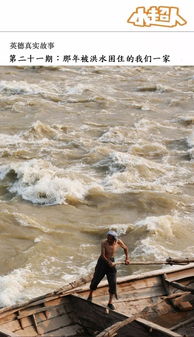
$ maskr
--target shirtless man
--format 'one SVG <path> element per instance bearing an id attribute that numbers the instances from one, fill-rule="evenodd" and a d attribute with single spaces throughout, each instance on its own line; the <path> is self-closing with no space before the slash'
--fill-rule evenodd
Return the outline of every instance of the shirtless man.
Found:
<path id="1" fill-rule="evenodd" d="M 114 256 L 118 248 L 122 248 L 124 250 L 125 256 L 125 264 L 129 264 L 130 263 L 128 255 L 128 249 L 126 245 L 119 239 L 116 232 L 111 230 L 107 234 L 107 239 L 102 241 L 101 246 L 101 254 L 98 260 L 95 270 L 93 278 L 90 285 L 90 292 L 88 298 L 89 301 L 92 301 L 92 295 L 94 290 L 96 290 L 99 283 L 105 275 L 107 276 L 109 287 L 109 298 L 108 307 L 113 310 L 115 309 L 113 303 L 112 305 L 113 296 L 114 294 L 117 298 L 116 289 L 116 270 L 114 260 Z"/>

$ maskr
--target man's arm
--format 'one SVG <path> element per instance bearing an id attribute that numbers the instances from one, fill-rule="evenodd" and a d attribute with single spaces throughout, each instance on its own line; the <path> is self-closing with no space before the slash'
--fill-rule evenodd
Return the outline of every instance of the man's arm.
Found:
<path id="1" fill-rule="evenodd" d="M 125 264 L 130 264 L 130 262 L 128 254 L 128 248 L 124 243 L 123 241 L 119 239 L 118 242 L 119 245 L 121 245 L 119 246 L 123 248 L 125 255 Z"/>

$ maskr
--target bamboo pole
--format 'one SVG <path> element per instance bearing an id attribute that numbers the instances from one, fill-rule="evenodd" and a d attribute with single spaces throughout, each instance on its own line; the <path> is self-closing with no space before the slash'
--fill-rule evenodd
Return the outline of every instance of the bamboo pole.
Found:
<path id="1" fill-rule="evenodd" d="M 183 265 L 187 264 L 192 263 L 194 262 L 194 258 L 188 258 L 178 259 L 174 259 L 169 257 L 169 258 L 164 261 L 165 260 L 151 261 L 131 261 L 129 265 L 160 265 L 164 264 L 171 265 L 177 265 L 175 264 Z M 116 262 L 115 265 L 119 265 L 123 264 L 126 265 L 125 262 Z"/>

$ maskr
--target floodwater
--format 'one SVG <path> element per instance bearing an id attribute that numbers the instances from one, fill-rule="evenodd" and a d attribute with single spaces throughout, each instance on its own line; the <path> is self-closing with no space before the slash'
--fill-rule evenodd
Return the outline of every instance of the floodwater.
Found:
<path id="1" fill-rule="evenodd" d="M 93 270 L 100 251 L 100 243 L 109 229 L 114 229 L 128 246 L 132 260 L 164 260 L 169 257 L 194 257 L 194 179 L 193 175 L 194 157 L 194 67 L 86 67 L 0 67 L 0 245 L 0 306 L 13 304 L 58 288 Z M 119 276 L 146 270 L 142 267 L 119 266 L 117 271 Z M 117 257 L 118 261 L 124 259 L 122 250 Z"/>

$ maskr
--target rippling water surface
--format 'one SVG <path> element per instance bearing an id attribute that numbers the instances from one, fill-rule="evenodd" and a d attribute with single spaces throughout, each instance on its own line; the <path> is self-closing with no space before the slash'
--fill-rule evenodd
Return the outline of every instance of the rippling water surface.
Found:
<path id="1" fill-rule="evenodd" d="M 168 257 L 194 257 L 194 179 L 193 175 L 194 157 L 194 67 L 95 67 L 29 68 L 0 67 L 0 245 L 0 306 L 9 305 L 55 289 L 93 270 L 100 250 L 100 240 L 105 237 L 107 230 L 112 228 L 116 230 L 127 244 L 133 260 L 164 260 Z M 127 266 L 119 267 L 119 275 L 124 275 L 144 269 Z"/>

